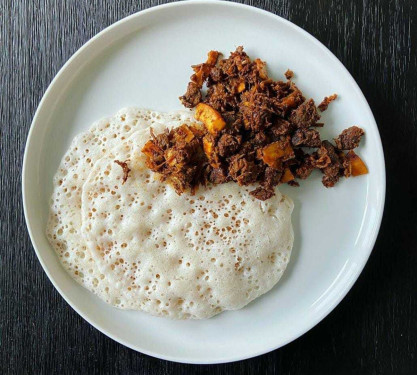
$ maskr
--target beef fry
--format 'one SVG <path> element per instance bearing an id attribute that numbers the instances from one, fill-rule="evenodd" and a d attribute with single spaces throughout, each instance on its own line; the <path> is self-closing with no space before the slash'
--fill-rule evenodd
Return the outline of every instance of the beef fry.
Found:
<path id="1" fill-rule="evenodd" d="M 323 172 L 323 185 L 330 188 L 343 176 L 347 177 L 367 173 L 367 168 L 359 156 L 352 151 L 346 154 L 341 150 L 350 150 L 357 147 L 364 133 L 362 129 L 354 126 L 343 131 L 335 140 L 335 145 L 321 139 L 317 128 L 324 126 L 319 121 L 320 115 L 313 99 L 306 100 L 300 90 L 291 80 L 295 74 L 289 69 L 285 74 L 288 81 L 275 81 L 269 78 L 265 62 L 259 59 L 252 60 L 244 51 L 240 46 L 228 57 L 219 60 L 220 52 L 210 50 L 206 62 L 192 66 L 193 72 L 185 94 L 179 98 L 186 108 L 196 108 L 195 118 L 205 126 L 185 125 L 158 135 L 151 133 L 152 138 L 143 148 L 148 168 L 160 174 L 162 180 L 171 183 L 179 195 L 186 190 L 195 191 L 199 184 L 219 184 L 233 181 L 243 186 L 259 183 L 259 187 L 249 193 L 262 201 L 274 196 L 274 187 L 282 183 L 298 186 L 296 179 L 305 180 L 316 169 Z M 335 94 L 324 99 L 318 108 L 323 112 L 330 102 L 337 98 Z M 312 153 L 305 153 L 302 148 L 317 148 Z M 204 96 L 204 84 L 207 88 Z"/>

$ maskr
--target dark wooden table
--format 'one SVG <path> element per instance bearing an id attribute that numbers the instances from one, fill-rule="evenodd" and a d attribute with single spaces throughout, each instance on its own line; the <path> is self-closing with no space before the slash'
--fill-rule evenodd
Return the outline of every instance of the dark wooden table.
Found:
<path id="1" fill-rule="evenodd" d="M 40 266 L 27 234 L 22 208 L 20 172 L 25 143 L 33 115 L 44 92 L 59 69 L 76 50 L 99 31 L 118 20 L 142 9 L 165 2 L 147 0 L 109 1 L 0 0 L 1 179 L 0 236 L 1 335 L 0 374 L 204 374 L 267 374 L 417 374 L 417 5 L 411 0 L 316 1 L 312 0 L 244 1 L 277 14 L 299 25 L 323 42 L 345 65 L 359 84 L 369 102 L 378 123 L 384 147 L 387 171 L 387 194 L 384 218 L 376 246 L 362 275 L 342 303 L 321 323 L 302 337 L 285 347 L 260 357 L 231 364 L 204 366 L 183 365 L 155 359 L 123 347 L 94 329 L 72 310 L 53 287 Z"/>

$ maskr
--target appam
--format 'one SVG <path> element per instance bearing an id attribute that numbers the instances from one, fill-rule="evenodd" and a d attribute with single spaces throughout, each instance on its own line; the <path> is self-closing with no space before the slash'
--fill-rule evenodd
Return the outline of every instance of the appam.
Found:
<path id="1" fill-rule="evenodd" d="M 55 177 L 47 233 L 48 238 L 58 255 L 62 264 L 74 279 L 108 303 L 120 308 L 139 310 L 173 319 L 208 318 L 224 310 L 239 309 L 271 289 L 281 277 L 289 261 L 294 237 L 291 223 L 292 201 L 277 190 L 276 196 L 266 202 L 258 201 L 249 195 L 248 190 L 231 183 L 200 188 L 196 195 L 184 194 L 178 196 L 172 188 L 163 184 L 146 168 L 141 148 L 149 138 L 151 125 L 156 132 L 193 121 L 192 112 L 161 113 L 132 108 L 120 110 L 115 116 L 98 121 L 86 132 L 76 137 L 63 159 Z M 128 179 L 123 183 L 123 170 L 114 160 L 126 160 L 131 170 Z"/>

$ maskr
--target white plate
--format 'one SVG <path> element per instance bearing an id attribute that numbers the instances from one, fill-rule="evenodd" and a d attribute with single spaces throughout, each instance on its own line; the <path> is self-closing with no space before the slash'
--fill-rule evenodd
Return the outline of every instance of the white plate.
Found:
<path id="1" fill-rule="evenodd" d="M 313 327 L 337 305 L 350 289 L 362 270 L 374 245 L 382 216 L 385 193 L 385 174 L 383 152 L 375 120 L 365 99 L 356 83 L 337 58 L 312 36 L 286 20 L 262 10 L 233 3 L 206 1 L 167 4 L 137 13 L 109 27 L 84 45 L 64 66 L 53 81 L 42 99 L 33 121 L 26 146 L 23 168 L 23 196 L 26 219 L 32 241 L 42 266 L 56 288 L 70 305 L 86 320 L 109 337 L 133 349 L 160 358 L 187 363 L 220 363 L 252 357 L 278 348 L 295 339 Z M 301 188 L 283 187 L 284 192 L 291 196 L 295 203 L 293 221 L 296 238 L 291 262 L 282 280 L 273 290 L 240 311 L 226 312 L 210 320 L 198 321 L 172 321 L 133 311 L 122 311 L 107 305 L 79 285 L 63 270 L 45 235 L 49 199 L 52 191 L 52 178 L 73 137 L 99 118 L 113 114 L 121 107 L 132 105 L 160 110 L 181 109 L 178 98 L 185 90 L 191 72 L 190 65 L 203 61 L 208 50 L 216 49 L 227 53 L 242 44 L 249 54 L 267 61 L 269 70 L 275 78 L 283 78 L 282 74 L 288 67 L 296 72 L 296 81 L 304 93 L 319 102 L 324 96 L 337 92 L 341 97 L 322 115 L 326 125 L 322 132 L 325 137 L 335 137 L 343 128 L 356 124 L 365 129 L 366 137 L 358 151 L 369 167 L 368 175 L 340 182 L 335 188 L 325 189 L 321 184 L 319 174 L 303 183 Z"/>

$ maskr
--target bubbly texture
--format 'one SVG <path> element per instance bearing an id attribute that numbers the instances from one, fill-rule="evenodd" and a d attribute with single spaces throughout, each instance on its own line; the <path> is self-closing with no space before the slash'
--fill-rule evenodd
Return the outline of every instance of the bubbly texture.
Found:
<path id="1" fill-rule="evenodd" d="M 76 138 L 64 158 L 54 180 L 54 190 L 47 233 L 65 268 L 77 281 L 109 303 L 120 308 L 142 310 L 152 314 L 176 319 L 197 318 L 208 318 L 224 310 L 238 309 L 272 288 L 281 277 L 289 261 L 293 242 L 293 232 L 291 223 L 292 201 L 277 191 L 274 198 L 262 203 L 251 196 L 246 189 L 230 183 L 216 186 L 200 187 L 194 196 L 187 194 L 178 196 L 171 187 L 156 180 L 155 175 L 146 168 L 141 148 L 149 138 L 149 125 L 158 132 L 164 128 L 192 122 L 191 114 L 182 112 L 164 114 L 134 109 L 121 110 L 115 117 L 100 121 L 89 130 Z M 114 160 L 127 161 L 131 172 L 123 184 L 123 169 Z"/>
<path id="2" fill-rule="evenodd" d="M 50 213 L 47 228 L 47 237 L 57 253 L 63 266 L 74 279 L 106 301 L 113 304 L 118 292 L 108 284 L 105 276 L 99 271 L 94 262 L 84 240 L 81 236 L 81 197 L 82 187 L 92 167 L 102 157 L 112 148 L 118 145 L 139 129 L 154 127 L 160 124 L 178 126 L 183 123 L 190 123 L 193 119 L 189 111 L 177 111 L 169 113 L 161 113 L 153 111 L 135 108 L 123 108 L 112 117 L 104 118 L 95 123 L 86 131 L 76 136 L 72 142 L 69 149 L 64 156 L 54 177 L 53 183 L 54 187 L 50 205 Z"/>

